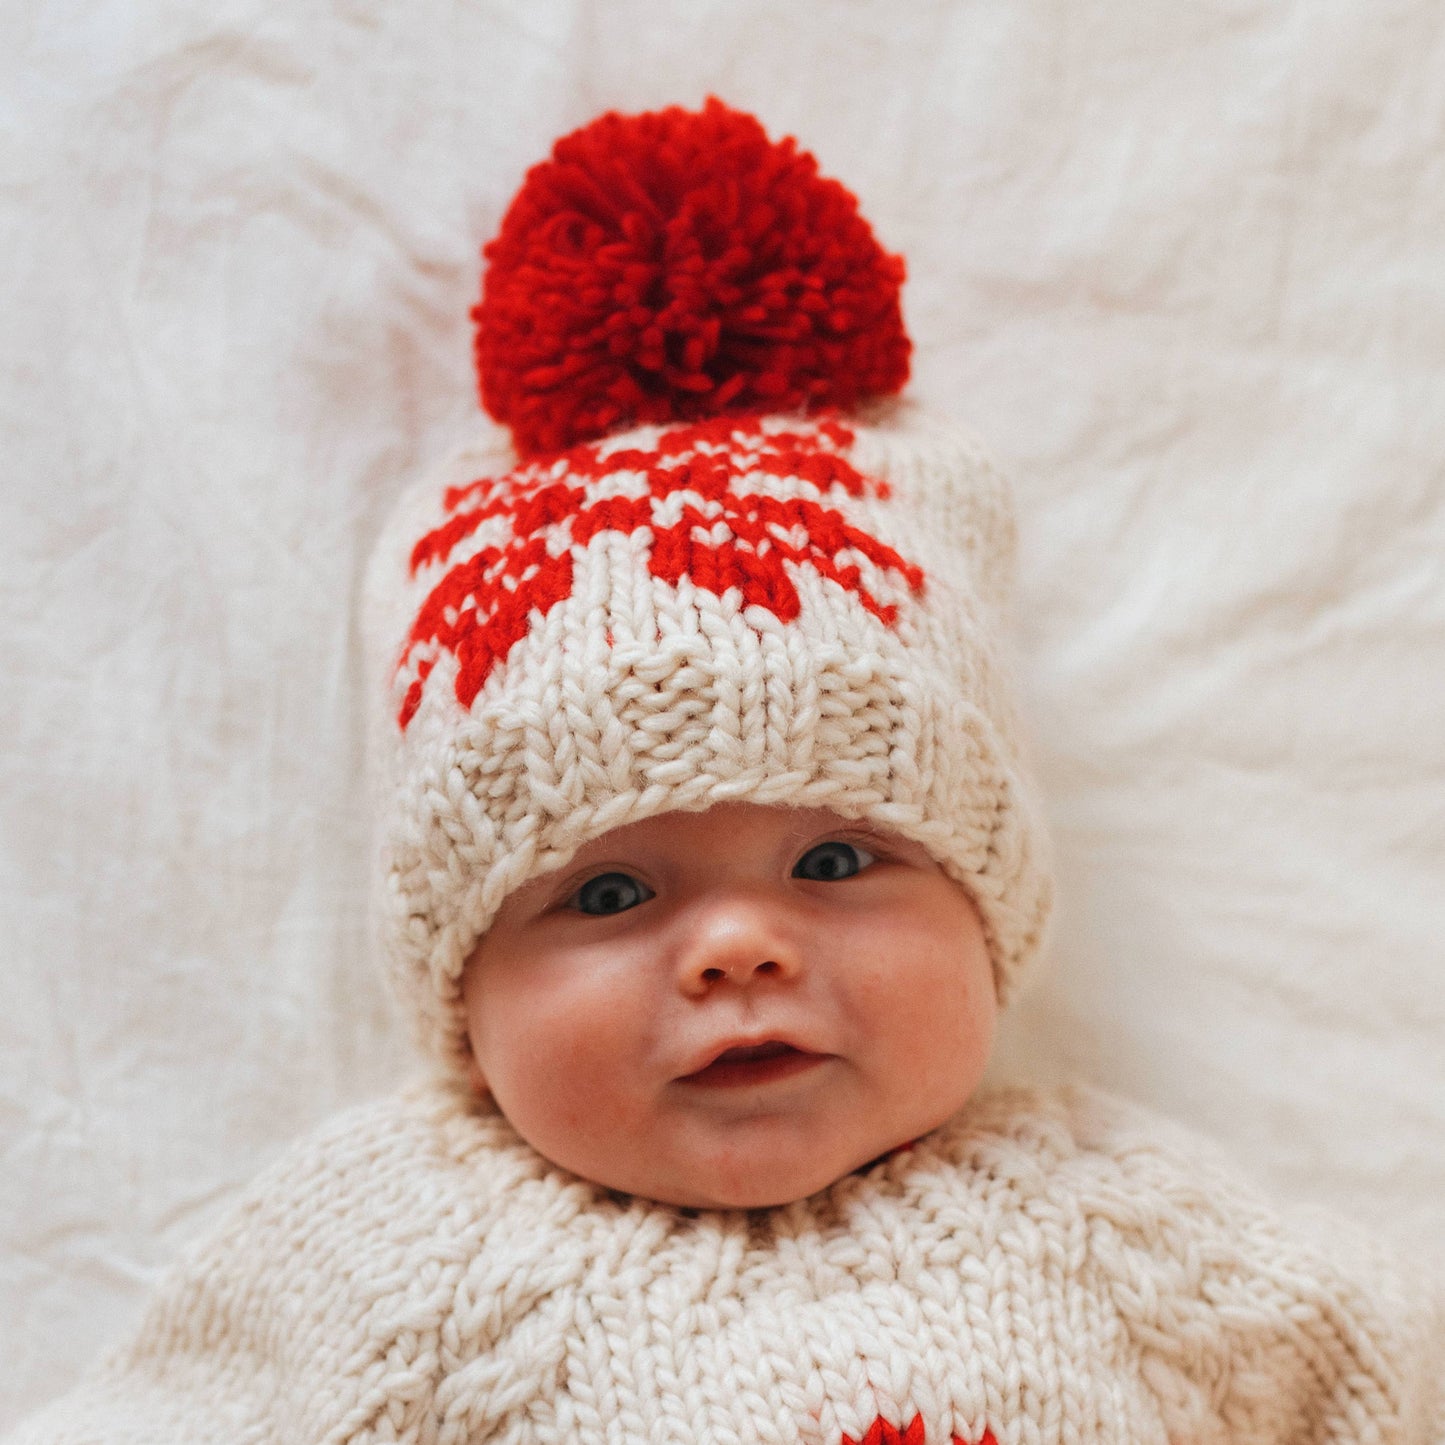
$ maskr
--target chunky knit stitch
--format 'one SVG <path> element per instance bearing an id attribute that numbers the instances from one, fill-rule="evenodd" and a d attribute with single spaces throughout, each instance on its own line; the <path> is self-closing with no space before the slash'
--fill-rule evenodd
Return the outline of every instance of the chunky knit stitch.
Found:
<path id="1" fill-rule="evenodd" d="M 379 1441 L 442 1445 L 847 1445 L 1006 1445 L 1429 1441 L 1440 1358 L 1430 1319 L 1384 1262 L 1359 1252 L 1343 1229 L 1316 1245 L 1182 1141 L 1099 1095 L 1010 1093 L 978 1099 L 944 1128 L 801 1202 L 769 1211 L 694 1213 L 612 1194 L 553 1168 L 458 1089 L 430 1086 L 336 1120 L 269 1170 L 228 1220 L 181 1265 L 130 1341 L 89 1385 L 23 1426 L 7 1445 L 351 1445 Z"/>

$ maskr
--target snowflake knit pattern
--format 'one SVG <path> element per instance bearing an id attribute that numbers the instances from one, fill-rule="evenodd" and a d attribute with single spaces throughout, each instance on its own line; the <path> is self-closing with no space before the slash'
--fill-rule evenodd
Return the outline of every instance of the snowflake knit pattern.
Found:
<path id="1" fill-rule="evenodd" d="M 760 418 L 725 418 L 667 431 L 653 449 L 579 447 L 559 464 L 522 467 L 503 478 L 486 478 L 445 492 L 448 521 L 419 540 L 409 560 L 412 576 L 434 560 L 446 563 L 491 520 L 505 523 L 504 545 L 471 551 L 445 572 L 422 606 L 403 652 L 402 669 L 433 643 L 457 659 L 456 700 L 467 709 L 495 666 L 526 633 L 532 612 L 545 616 L 573 590 L 575 552 L 602 532 L 646 533 L 647 571 L 677 588 L 685 576 L 694 587 L 720 598 L 735 590 L 740 608 L 761 607 L 783 623 L 796 619 L 802 605 L 784 563 L 805 564 L 856 595 L 868 612 L 892 625 L 898 607 L 880 602 L 862 583 L 860 563 L 903 575 L 913 593 L 922 592 L 923 573 L 824 502 L 833 486 L 853 498 L 889 496 L 886 484 L 863 477 L 845 456 L 854 432 L 836 420 L 809 428 L 769 429 Z M 433 654 L 417 665 L 398 720 L 403 730 L 416 710 Z M 771 490 L 747 490 L 754 477 Z"/>
<path id="2" fill-rule="evenodd" d="M 1392 1270 L 1340 1231 L 1315 1244 L 1178 1137 L 1099 1095 L 1011 1093 L 978 1099 L 949 1125 L 802 1202 L 770 1211 L 693 1213 L 609 1193 L 552 1167 L 458 1088 L 440 1086 L 351 1112 L 285 1156 L 171 1276 L 131 1341 L 86 1386 L 20 1427 L 6 1445 L 725 1445 L 1280 1445 L 1438 1445 L 1439 1325 Z"/>

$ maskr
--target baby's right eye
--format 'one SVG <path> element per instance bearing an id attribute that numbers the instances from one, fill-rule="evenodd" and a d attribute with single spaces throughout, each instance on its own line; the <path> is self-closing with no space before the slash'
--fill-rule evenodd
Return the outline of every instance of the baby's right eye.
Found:
<path id="1" fill-rule="evenodd" d="M 570 905 L 586 915 L 606 916 L 626 911 L 653 897 L 653 893 L 642 883 L 630 875 L 620 872 L 609 872 L 597 876 L 582 884 L 569 901 Z"/>

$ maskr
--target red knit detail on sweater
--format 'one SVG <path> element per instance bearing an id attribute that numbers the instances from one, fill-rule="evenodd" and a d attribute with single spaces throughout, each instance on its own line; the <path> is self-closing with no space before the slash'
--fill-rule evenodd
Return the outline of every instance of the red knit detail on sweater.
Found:
<path id="1" fill-rule="evenodd" d="M 898 576 L 913 594 L 923 590 L 923 570 L 825 504 L 829 492 L 886 498 L 889 489 L 859 472 L 843 453 L 854 433 L 834 418 L 803 431 L 768 430 L 756 418 L 719 418 L 666 432 L 653 450 L 580 446 L 559 459 L 524 464 L 501 477 L 483 478 L 445 493 L 447 520 L 417 541 L 410 559 L 411 573 L 439 564 L 446 568 L 421 606 L 398 663 L 398 673 L 414 670 L 397 721 L 406 729 L 438 656 L 449 651 L 457 661 L 456 697 L 468 708 L 492 671 L 532 626 L 572 592 L 575 559 L 600 532 L 648 533 L 647 565 L 650 575 L 676 586 L 684 580 L 719 597 L 735 591 L 741 607 L 760 606 L 785 623 L 797 617 L 801 602 L 787 568 L 804 564 L 856 596 L 865 609 L 888 625 L 895 623 L 898 606 L 873 594 L 861 564 Z M 597 498 L 586 484 L 631 472 L 639 479 L 624 495 Z M 766 490 L 768 479 L 803 483 L 817 498 Z M 452 558 L 485 528 L 484 544 L 453 563 Z"/>
<path id="2" fill-rule="evenodd" d="M 859 1442 L 846 1434 L 842 1436 L 841 1445 L 926 1445 L 926 1436 L 922 1416 L 916 1414 L 906 1428 L 900 1429 L 879 1417 L 869 1427 Z M 998 1445 L 991 1431 L 986 1429 L 977 1442 L 969 1442 L 964 1436 L 952 1435 L 950 1445 Z"/>
<path id="3" fill-rule="evenodd" d="M 535 457 L 632 425 L 694 419 L 721 413 L 852 405 L 861 399 L 896 392 L 908 377 L 910 347 L 899 308 L 904 262 L 882 250 L 848 189 L 818 174 L 817 162 L 790 139 L 774 144 L 755 118 L 711 98 L 700 113 L 676 107 L 640 115 L 607 114 L 557 142 L 550 158 L 531 169 L 485 254 L 482 300 L 472 311 L 480 395 L 485 409 L 511 429 L 520 456 Z"/>

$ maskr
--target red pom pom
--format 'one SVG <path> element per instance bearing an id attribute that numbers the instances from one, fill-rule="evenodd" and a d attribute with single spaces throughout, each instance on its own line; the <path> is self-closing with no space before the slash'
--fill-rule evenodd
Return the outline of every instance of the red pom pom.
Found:
<path id="1" fill-rule="evenodd" d="M 556 143 L 551 159 L 532 168 L 484 256 L 488 262 L 476 322 L 475 352 L 483 405 L 510 429 L 524 457 L 566 448 L 628 425 L 695 419 L 732 411 L 788 411 L 820 406 L 849 407 L 865 397 L 895 393 L 908 378 L 910 344 L 901 319 L 902 260 L 883 252 L 848 189 L 819 175 L 816 161 L 789 139 L 773 144 L 755 118 L 710 99 L 699 114 L 674 107 L 633 117 L 610 112 Z"/>

